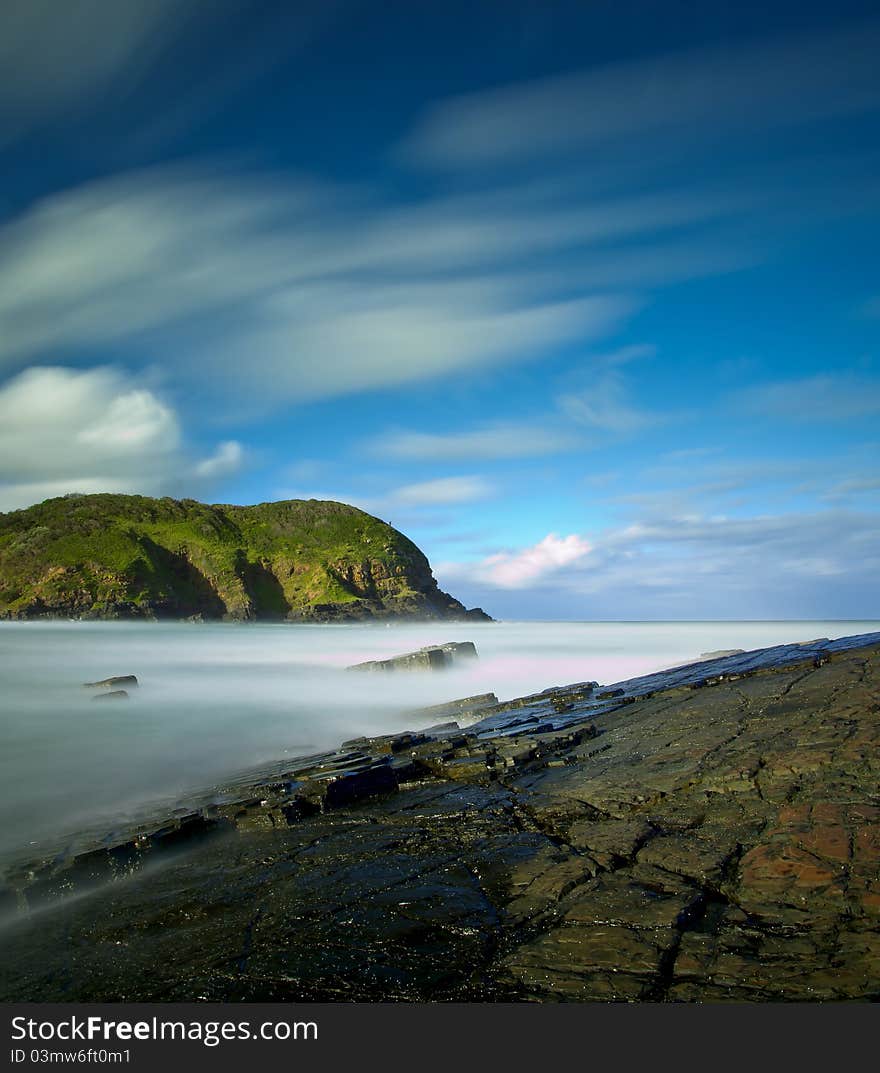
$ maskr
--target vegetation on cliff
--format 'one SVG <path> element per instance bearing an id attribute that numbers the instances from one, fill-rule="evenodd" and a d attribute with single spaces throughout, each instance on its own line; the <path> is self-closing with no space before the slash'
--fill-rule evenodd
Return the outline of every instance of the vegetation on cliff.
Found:
<path id="1" fill-rule="evenodd" d="M 69 495 L 0 516 L 0 618 L 27 618 L 47 615 L 95 618 L 353 619 L 393 614 L 438 618 L 485 617 L 481 611 L 470 612 L 438 587 L 425 556 L 412 541 L 383 521 L 353 507 L 336 502 L 291 500 L 245 507 L 129 495 Z"/>

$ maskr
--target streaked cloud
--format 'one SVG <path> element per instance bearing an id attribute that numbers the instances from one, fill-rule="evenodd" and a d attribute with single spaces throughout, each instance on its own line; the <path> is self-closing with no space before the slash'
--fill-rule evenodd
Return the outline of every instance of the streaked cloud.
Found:
<path id="1" fill-rule="evenodd" d="M 430 513 L 433 508 L 443 508 L 475 503 L 491 498 L 498 492 L 494 485 L 478 475 L 456 475 L 389 487 L 365 495 L 363 489 L 369 482 L 361 478 L 359 491 L 347 486 L 318 490 L 300 487 L 285 487 L 277 490 L 277 497 L 285 499 L 307 499 L 326 500 L 347 503 L 374 515 L 413 522 L 431 521 L 434 517 Z"/>
<path id="2" fill-rule="evenodd" d="M 717 449 L 709 448 L 668 452 L 646 467 L 639 474 L 640 483 L 652 485 L 662 481 L 665 487 L 673 485 L 690 489 L 696 480 L 718 487 L 743 488 L 748 486 L 773 485 L 802 481 L 804 477 L 803 461 L 795 458 L 751 457 L 731 458 Z M 831 459 L 814 463 L 813 470 L 818 474 L 833 473 L 835 464 Z"/>
<path id="3" fill-rule="evenodd" d="M 362 218 L 338 191 L 304 181 L 274 181 L 252 176 L 224 177 L 178 168 L 166 168 L 100 181 L 46 200 L 0 231 L 0 313 L 6 326 L 0 343 L 0 363 L 9 366 L 44 355 L 128 346 L 145 351 L 158 334 L 175 330 L 174 360 L 166 362 L 171 375 L 198 381 L 200 390 L 234 394 L 237 407 L 278 405 L 391 386 L 527 360 L 559 345 L 597 339 L 620 325 L 635 305 L 628 295 L 604 292 L 555 295 L 504 265 L 486 269 L 482 256 L 462 251 L 455 276 L 435 278 L 433 207 L 426 205 L 420 230 L 418 212 L 406 224 L 407 243 L 426 242 L 419 261 L 410 249 L 401 261 L 391 252 L 391 222 L 381 227 L 381 207 Z M 522 218 L 504 220 L 503 228 L 515 233 Z"/>
<path id="4" fill-rule="evenodd" d="M 410 431 L 393 432 L 378 438 L 367 445 L 369 452 L 377 456 L 406 461 L 469 461 L 509 459 L 549 455 L 578 449 L 584 442 L 576 433 L 531 422 L 506 422 L 482 426 L 461 432 L 438 434 Z"/>
<path id="5" fill-rule="evenodd" d="M 822 498 L 827 501 L 838 502 L 861 496 L 873 496 L 880 495 L 880 477 L 873 475 L 868 476 L 856 476 L 845 479 L 836 483 L 823 494 Z"/>
<path id="6" fill-rule="evenodd" d="M 726 509 L 742 504 L 744 492 L 748 489 L 750 483 L 744 478 L 732 478 L 726 481 L 705 482 L 673 488 L 666 488 L 620 494 L 610 498 L 609 502 L 617 506 L 632 508 L 637 512 L 651 516 L 684 515 L 700 508 L 705 509 L 709 503 L 722 503 Z M 740 494 L 735 501 L 728 498 L 734 493 Z"/>
<path id="7" fill-rule="evenodd" d="M 612 351 L 585 354 L 580 365 L 590 371 L 585 375 L 581 370 L 575 380 L 590 380 L 586 390 L 565 392 L 554 399 L 556 409 L 538 418 L 492 423 L 454 432 L 435 433 L 422 431 L 396 430 L 376 438 L 364 446 L 375 456 L 405 461 L 460 460 L 465 461 L 500 460 L 543 456 L 596 448 L 612 438 L 634 434 L 659 422 L 659 415 L 636 406 L 631 399 L 630 385 L 624 367 L 637 360 L 655 356 L 656 348 L 648 344 L 635 344 Z"/>
<path id="8" fill-rule="evenodd" d="M 348 268 L 384 263 L 400 267 L 414 264 L 421 269 L 429 259 L 435 271 L 467 264 L 476 266 L 495 263 L 501 258 L 533 258 L 549 252 L 581 249 L 634 236 L 655 236 L 691 225 L 732 218 L 753 209 L 757 195 L 750 191 L 719 190 L 715 192 L 677 189 L 613 196 L 603 192 L 585 199 L 582 192 L 570 190 L 564 198 L 549 198 L 543 186 L 529 183 L 519 186 L 501 186 L 477 193 L 441 197 L 427 203 L 396 210 L 378 218 L 352 243 L 347 253 Z"/>
<path id="9" fill-rule="evenodd" d="M 869 417 L 880 414 L 880 379 L 848 374 L 830 374 L 798 379 L 761 384 L 738 394 L 735 398 L 735 404 L 746 412 L 758 416 L 797 422 L 834 422 Z"/>
<path id="10" fill-rule="evenodd" d="M 24 3 L 3 4 L 0 24 L 0 142 L 25 130 L 29 125 L 92 100 L 114 83 L 125 82 L 130 86 L 157 55 L 157 51 L 178 28 L 174 14 L 190 4 L 173 0 L 155 0 L 149 3 L 119 3 L 112 0 L 82 0 L 74 5 L 58 4 L 50 0 L 28 0 Z"/>
<path id="11" fill-rule="evenodd" d="M 862 112 L 880 107 L 880 86 L 876 77 L 876 57 L 880 48 L 880 23 L 873 21 L 839 30 L 687 52 L 627 62 L 523 84 L 515 84 L 447 100 L 431 108 L 400 150 L 405 160 L 438 168 L 470 168 L 543 156 L 558 151 L 620 143 L 662 134 L 665 138 L 691 136 L 704 131 L 749 132 Z"/>
<path id="12" fill-rule="evenodd" d="M 82 0 L 69 4 L 43 0 L 5 3 L 0 11 L 0 145 L 54 123 L 61 124 L 89 113 L 111 123 L 123 100 L 126 106 L 125 149 L 157 149 L 218 113 L 233 94 L 312 42 L 337 16 L 341 0 L 297 3 L 257 12 L 244 0 L 212 0 L 211 5 L 192 0 Z M 209 70 L 192 61 L 199 49 L 210 52 L 215 58 Z"/>
<path id="13" fill-rule="evenodd" d="M 385 497 L 385 502 L 407 506 L 416 506 L 446 504 L 468 503 L 488 498 L 494 491 L 491 485 L 479 476 L 457 476 L 437 479 L 405 485 L 395 489 Z"/>

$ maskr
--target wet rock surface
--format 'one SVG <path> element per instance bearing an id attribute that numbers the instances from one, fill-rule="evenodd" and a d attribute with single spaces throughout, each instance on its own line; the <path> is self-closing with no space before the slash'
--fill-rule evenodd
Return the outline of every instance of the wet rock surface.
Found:
<path id="1" fill-rule="evenodd" d="M 344 1000 L 669 1001 L 880 999 L 880 635 L 734 654 L 602 688 L 584 682 L 484 708 L 479 722 L 349 742 L 342 750 L 246 778 L 159 828 L 130 833 L 67 859 L 45 861 L 10 878 L 0 893 L 4 949 L 0 993 L 5 1000 Z"/>
<path id="2" fill-rule="evenodd" d="M 477 721 L 481 714 L 499 705 L 498 697 L 493 693 L 486 693 L 458 699 L 440 704 L 414 710 L 410 715 L 421 722 L 427 719 L 454 718 L 459 720 L 472 722 Z"/>

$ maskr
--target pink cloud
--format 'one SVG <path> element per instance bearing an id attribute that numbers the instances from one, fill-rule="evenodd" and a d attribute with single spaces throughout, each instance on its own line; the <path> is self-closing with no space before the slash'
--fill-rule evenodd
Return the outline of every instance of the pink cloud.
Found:
<path id="1" fill-rule="evenodd" d="M 591 551 L 591 544 L 574 533 L 562 538 L 554 533 L 550 533 L 533 546 L 515 553 L 503 552 L 488 557 L 482 565 L 484 576 L 490 583 L 503 588 L 519 588 L 526 587 L 558 569 L 581 559 Z"/>

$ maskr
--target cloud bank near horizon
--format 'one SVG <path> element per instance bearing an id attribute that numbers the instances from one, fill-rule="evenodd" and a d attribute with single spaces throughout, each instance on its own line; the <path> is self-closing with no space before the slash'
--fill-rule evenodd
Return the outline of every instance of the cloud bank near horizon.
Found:
<path id="1" fill-rule="evenodd" d="M 498 617 L 514 617 L 526 591 L 538 618 L 541 608 L 556 608 L 559 617 L 571 619 L 684 618 L 795 618 L 852 617 L 847 610 L 867 577 L 880 572 L 880 520 L 876 514 L 841 509 L 819 513 L 763 516 L 748 518 L 684 516 L 609 529 L 594 536 L 549 534 L 531 547 L 503 550 L 467 563 L 437 562 L 435 571 L 442 585 L 452 586 L 462 600 L 496 610 Z"/>

